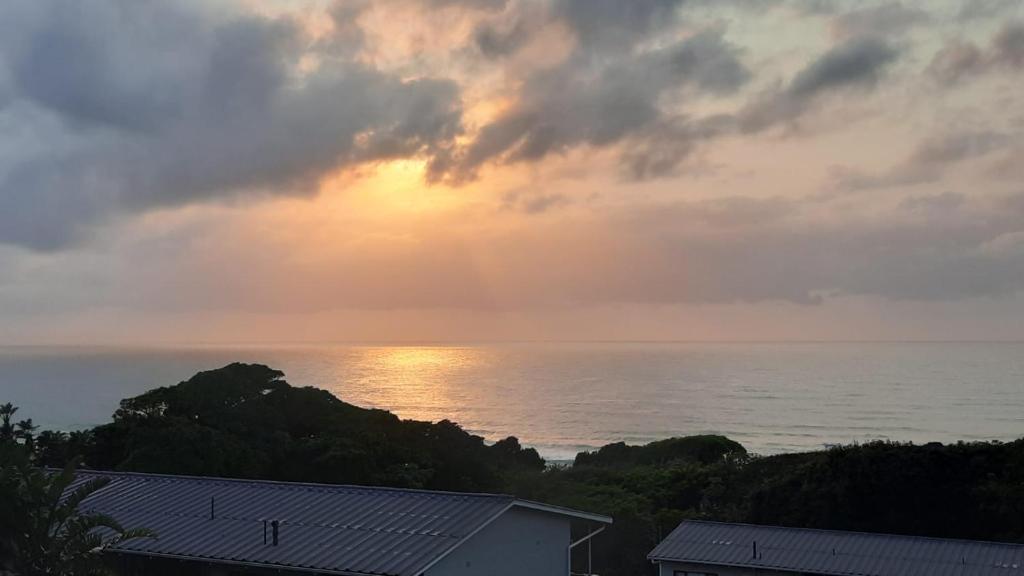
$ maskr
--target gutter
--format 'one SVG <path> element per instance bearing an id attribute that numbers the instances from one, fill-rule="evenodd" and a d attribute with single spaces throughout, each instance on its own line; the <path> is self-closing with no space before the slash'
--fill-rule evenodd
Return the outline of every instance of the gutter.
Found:
<path id="1" fill-rule="evenodd" d="M 219 565 L 240 566 L 262 570 L 308 574 L 312 574 L 336 576 L 367 576 L 367 573 L 361 572 L 342 571 L 311 568 L 281 564 L 230 560 L 183 555 L 168 553 L 162 553 L 113 549 L 105 549 L 104 554 L 163 558 L 189 562 Z"/>
<path id="2" fill-rule="evenodd" d="M 568 576 L 572 576 L 572 565 L 571 567 L 572 550 L 579 545 L 585 542 L 588 544 L 588 559 L 587 576 L 592 576 L 592 560 L 590 552 L 590 545 L 592 538 L 605 530 L 608 526 L 601 526 L 601 527 L 576 541 L 570 544 L 567 549 L 567 572 Z"/>

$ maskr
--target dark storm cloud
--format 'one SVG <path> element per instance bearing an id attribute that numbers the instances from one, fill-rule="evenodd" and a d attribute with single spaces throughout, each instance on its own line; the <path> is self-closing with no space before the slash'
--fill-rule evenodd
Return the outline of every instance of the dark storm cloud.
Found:
<path id="1" fill-rule="evenodd" d="M 388 157 L 432 154 L 448 145 L 460 128 L 459 92 L 452 82 L 428 79 L 405 81 L 326 52 L 320 70 L 302 77 L 294 71 L 305 50 L 296 25 L 289 21 L 250 17 L 215 17 L 183 3 L 126 2 L 118 0 L 44 1 L 0 6 L 0 57 L 10 72 L 13 104 L 1 111 L 7 123 L 39 140 L 38 146 L 17 146 L 0 156 L 0 242 L 50 250 L 67 244 L 92 225 L 121 211 L 133 212 L 233 195 L 249 189 L 269 193 L 309 192 L 311 181 L 336 166 Z"/>
<path id="2" fill-rule="evenodd" d="M 663 48 L 612 61 L 602 66 L 589 65 L 589 52 L 580 52 L 558 67 L 537 72 L 528 77 L 513 110 L 482 128 L 474 141 L 457 157 L 433 167 L 438 178 L 447 172 L 456 179 L 471 177 L 482 164 L 494 160 L 508 162 L 531 161 L 581 145 L 605 146 L 635 138 L 641 148 L 649 140 L 657 140 L 670 133 L 685 139 L 708 131 L 707 122 L 696 128 L 684 118 L 675 117 L 661 110 L 658 99 L 675 91 L 714 95 L 732 94 L 748 81 L 750 73 L 740 61 L 737 48 L 724 40 L 722 30 L 707 30 Z M 649 170 L 641 169 L 633 172 L 642 175 Z"/>
<path id="3" fill-rule="evenodd" d="M 940 82 L 951 85 L 968 78 L 985 73 L 1002 70 L 1015 74 L 1024 70 L 1024 22 L 1006 22 L 993 37 L 989 48 L 982 48 L 972 42 L 960 40 L 950 41 L 934 56 L 928 69 L 931 75 Z"/>
<path id="4" fill-rule="evenodd" d="M 887 67 L 896 61 L 901 52 L 889 42 L 875 36 L 868 36 L 849 39 L 831 49 L 798 73 L 787 86 L 772 93 L 766 94 L 742 111 L 739 118 L 742 129 L 746 131 L 757 131 L 779 123 L 794 120 L 804 113 L 820 95 L 841 90 L 873 88 L 881 79 Z"/>

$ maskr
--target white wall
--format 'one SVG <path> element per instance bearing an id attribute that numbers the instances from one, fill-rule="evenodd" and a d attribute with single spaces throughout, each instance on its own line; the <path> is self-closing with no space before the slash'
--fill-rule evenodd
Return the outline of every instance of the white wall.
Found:
<path id="1" fill-rule="evenodd" d="M 564 576 L 568 575 L 567 560 L 567 548 L 570 543 L 570 522 L 568 518 L 548 513 L 516 508 L 512 508 L 454 551 L 444 559 L 426 572 L 426 576 Z"/>

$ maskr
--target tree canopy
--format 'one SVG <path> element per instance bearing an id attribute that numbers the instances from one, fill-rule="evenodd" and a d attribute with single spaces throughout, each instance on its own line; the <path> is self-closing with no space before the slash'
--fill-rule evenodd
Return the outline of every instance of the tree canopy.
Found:
<path id="1" fill-rule="evenodd" d="M 88 465 L 104 469 L 318 482 L 387 485 L 400 487 L 492 492 L 503 487 L 502 477 L 515 471 L 541 471 L 546 464 L 532 448 L 523 448 L 514 437 L 489 445 L 449 420 L 435 423 L 402 420 L 387 411 L 360 408 L 344 402 L 322 389 L 290 387 L 280 372 L 263 365 L 233 364 L 220 369 L 202 372 L 175 386 L 159 388 L 122 401 L 111 423 L 93 429 L 86 438 L 76 439 Z M 42 459 L 55 464 L 69 452 L 60 437 L 40 438 Z"/>

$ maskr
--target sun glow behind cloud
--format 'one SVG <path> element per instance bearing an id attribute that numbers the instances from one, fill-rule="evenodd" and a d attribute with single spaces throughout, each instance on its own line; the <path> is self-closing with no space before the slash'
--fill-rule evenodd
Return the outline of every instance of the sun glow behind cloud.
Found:
<path id="1" fill-rule="evenodd" d="M 354 339 L 775 337 L 846 337 L 944 333 L 1024 335 L 1003 324 L 1022 308 L 1024 208 L 1018 176 L 1024 131 L 1020 92 L 1022 8 L 1008 4 L 997 15 L 961 17 L 961 2 L 730 2 L 523 0 L 379 0 L 223 2 L 212 8 L 177 1 L 118 12 L 108 0 L 89 0 L 93 8 L 66 22 L 48 1 L 0 11 L 0 122 L 19 142 L 0 146 L 0 339 L 90 339 L 88 326 L 118 325 L 136 336 L 185 340 L 198 331 L 212 339 Z M 80 83 L 57 81 L 76 71 L 73 58 L 48 61 L 46 34 L 64 30 L 96 61 Z M 167 23 L 151 35 L 140 33 L 151 22 Z"/>
<path id="2" fill-rule="evenodd" d="M 305 207 L 311 212 L 325 212 L 356 214 L 368 217 L 395 218 L 416 214 L 444 212 L 467 203 L 466 192 L 441 185 L 430 185 L 424 182 L 426 166 L 424 160 L 395 160 L 386 162 L 358 171 L 348 171 L 325 178 L 321 183 L 319 197 Z"/>

